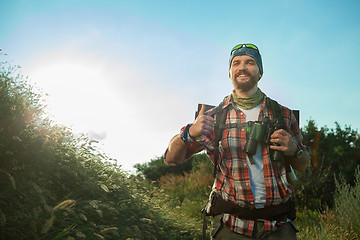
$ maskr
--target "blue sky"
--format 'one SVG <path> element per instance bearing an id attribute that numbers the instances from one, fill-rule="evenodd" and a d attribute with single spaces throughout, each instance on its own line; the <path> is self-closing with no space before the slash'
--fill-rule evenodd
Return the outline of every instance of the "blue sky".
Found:
<path id="1" fill-rule="evenodd" d="M 180 127 L 192 121 L 198 103 L 218 104 L 233 88 L 228 76 L 228 58 L 230 49 L 238 43 L 254 42 L 260 49 L 263 58 L 264 74 L 258 86 L 269 96 L 291 108 L 300 110 L 300 125 L 304 127 L 309 119 L 314 119 L 319 127 L 327 126 L 332 129 L 336 120 L 342 126 L 348 125 L 355 129 L 360 129 L 359 93 L 360 57 L 360 28 L 359 1 L 300 1 L 295 0 L 281 1 L 215 1 L 211 0 L 203 1 L 108 1 L 56 0 L 50 1 L 0 0 L 0 46 L 10 63 L 20 65 L 24 75 L 28 76 L 31 82 L 49 95 L 45 97 L 48 104 L 49 113 L 58 122 L 99 140 L 104 151 L 118 160 L 125 170 L 132 170 L 133 164 L 146 162 L 163 154 L 171 137 L 179 131 Z"/>

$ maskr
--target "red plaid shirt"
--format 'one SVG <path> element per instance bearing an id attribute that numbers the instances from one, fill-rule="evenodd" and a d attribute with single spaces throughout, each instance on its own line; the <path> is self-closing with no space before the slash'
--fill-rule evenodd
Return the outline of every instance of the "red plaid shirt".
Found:
<path id="1" fill-rule="evenodd" d="M 220 193 L 223 199 L 227 200 L 246 208 L 255 209 L 254 196 L 251 189 L 249 170 L 247 164 L 246 154 L 243 150 L 246 139 L 246 127 L 241 128 L 234 128 L 224 129 L 222 137 L 219 146 L 219 167 L 214 184 L 216 191 Z M 285 202 L 293 195 L 293 191 L 290 187 L 286 179 L 286 171 L 284 167 L 276 167 L 270 162 L 269 147 L 262 143 L 262 151 L 266 197 L 266 201 L 265 206 L 277 205 Z M 240 219 L 234 215 L 224 214 L 223 219 L 224 224 L 234 232 L 252 237 L 254 226 L 254 220 L 246 220 Z M 302 137 L 298 125 L 294 116 L 288 108 L 280 105 L 281 113 L 283 118 L 286 131 L 291 134 L 299 148 L 305 150 L 306 148 L 302 143 Z M 188 148 L 187 157 L 201 151 L 205 148 L 210 158 L 214 160 L 214 145 L 215 133 L 208 137 L 199 137 L 196 142 L 189 144 Z M 224 103 L 223 108 L 229 107 L 225 123 L 245 123 L 245 114 L 235 106 L 230 95 L 224 99 Z M 266 105 L 266 95 L 260 110 L 258 121 L 262 121 L 267 116 L 273 120 L 273 114 Z M 273 231 L 279 223 L 265 220 L 265 231 Z M 214 114 L 215 107 L 205 114 L 216 117 Z"/>

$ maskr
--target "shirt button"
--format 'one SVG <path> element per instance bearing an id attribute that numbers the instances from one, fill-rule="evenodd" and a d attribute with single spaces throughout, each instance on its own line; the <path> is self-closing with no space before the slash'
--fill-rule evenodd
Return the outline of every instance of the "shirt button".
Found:
<path id="1" fill-rule="evenodd" d="M 247 164 L 244 164 L 245 167 L 247 167 Z"/>
<path id="2" fill-rule="evenodd" d="M 243 128 L 241 128 L 241 131 L 244 132 L 246 130 Z"/>
<path id="3" fill-rule="evenodd" d="M 243 115 L 243 112 L 239 113 L 242 115 Z"/>

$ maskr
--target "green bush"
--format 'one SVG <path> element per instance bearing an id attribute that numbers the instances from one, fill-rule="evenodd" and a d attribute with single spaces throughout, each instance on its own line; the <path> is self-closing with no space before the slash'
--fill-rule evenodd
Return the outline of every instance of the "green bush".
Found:
<path id="1" fill-rule="evenodd" d="M 173 174 L 183 174 L 184 172 L 188 172 L 191 170 L 192 166 L 192 161 L 188 161 L 174 168 L 174 167 L 164 164 L 164 157 L 162 156 L 157 158 L 153 159 L 148 162 L 141 164 L 135 164 L 134 166 L 136 169 L 137 175 L 146 179 L 146 180 L 153 181 L 157 181 L 160 177 L 170 173 Z"/>
<path id="2" fill-rule="evenodd" d="M 18 72 L 18 68 L 9 66 L 6 62 L 1 62 L 0 71 L 0 239 L 12 240 L 33 239 L 145 239 L 192 239 L 199 234 L 188 229 L 192 226 L 180 224 L 174 220 L 176 216 L 170 212 L 163 213 L 161 208 L 148 201 L 148 197 L 139 188 L 140 184 L 123 173 L 114 159 L 109 158 L 97 148 L 96 142 L 90 140 L 84 135 L 75 135 L 67 128 L 56 124 L 45 117 L 44 108 L 40 95 L 34 93 L 32 88 Z"/>
<path id="3" fill-rule="evenodd" d="M 336 129 L 329 129 L 325 127 L 318 129 L 315 124 L 311 119 L 302 131 L 304 138 L 304 144 L 307 145 L 311 158 L 311 163 L 304 173 L 296 172 L 298 179 L 293 185 L 295 192 L 298 206 L 302 208 L 306 208 L 314 210 L 319 209 L 325 209 L 328 205 L 331 209 L 334 205 L 334 195 L 336 187 L 334 180 L 334 176 L 344 175 L 346 182 L 353 183 L 355 170 L 360 164 L 360 134 L 346 125 L 344 129 L 336 123 Z M 316 148 L 316 134 L 318 137 L 318 145 Z"/>
<path id="4" fill-rule="evenodd" d="M 136 168 L 137 176 L 144 178 L 149 181 L 157 181 L 163 176 L 168 175 L 166 174 L 184 175 L 184 173 L 189 173 L 192 169 L 196 169 L 200 163 L 206 163 L 211 166 L 210 160 L 208 159 L 207 155 L 203 153 L 198 154 L 194 155 L 189 159 L 183 163 L 176 166 L 177 167 L 166 165 L 164 162 L 164 156 L 153 159 L 148 162 L 141 164 L 135 164 L 134 167 Z"/>
<path id="5" fill-rule="evenodd" d="M 357 233 L 358 233 L 360 237 L 360 168 L 358 168 L 355 173 L 355 181 L 353 186 L 346 182 L 346 180 L 342 178 L 338 181 L 336 179 L 336 193 L 334 198 L 335 202 L 335 210 L 339 225 L 340 225 L 344 228 Z"/>

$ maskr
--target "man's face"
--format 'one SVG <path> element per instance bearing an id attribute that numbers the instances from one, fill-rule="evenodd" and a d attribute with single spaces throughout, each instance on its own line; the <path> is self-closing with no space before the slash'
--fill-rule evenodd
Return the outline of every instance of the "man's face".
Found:
<path id="1" fill-rule="evenodd" d="M 242 92 L 247 92 L 255 87 L 261 76 L 259 68 L 255 60 L 251 57 L 247 55 L 239 55 L 241 56 L 236 56 L 234 57 L 230 66 L 229 75 L 231 80 L 232 80 L 235 90 L 238 90 Z"/>

